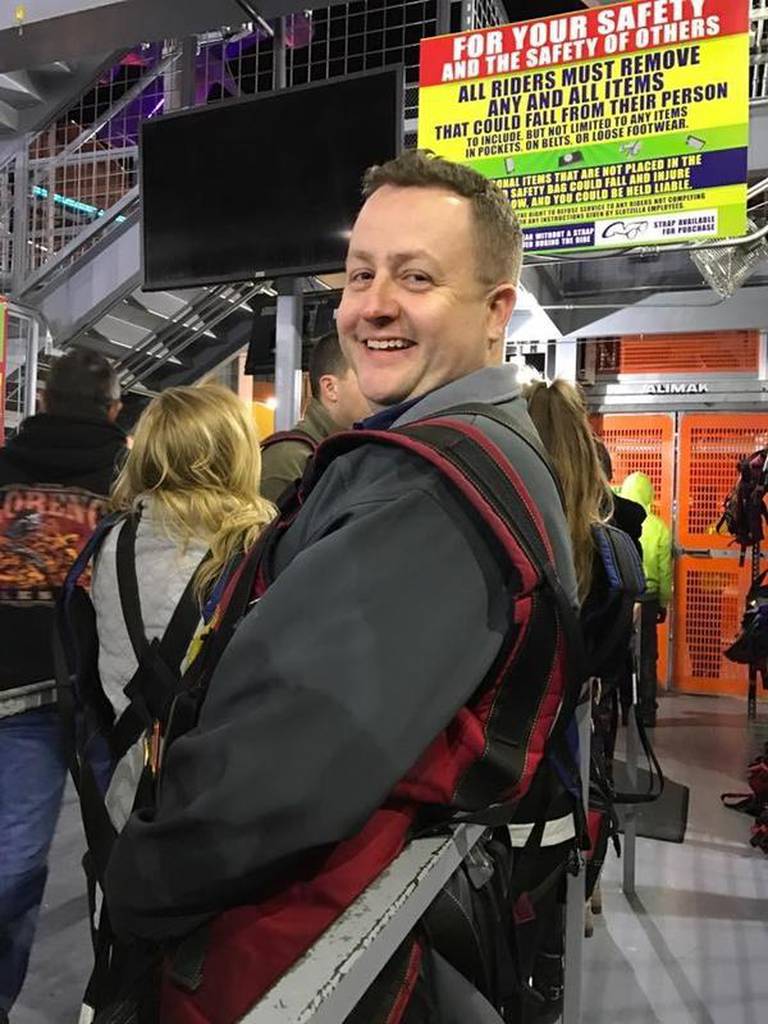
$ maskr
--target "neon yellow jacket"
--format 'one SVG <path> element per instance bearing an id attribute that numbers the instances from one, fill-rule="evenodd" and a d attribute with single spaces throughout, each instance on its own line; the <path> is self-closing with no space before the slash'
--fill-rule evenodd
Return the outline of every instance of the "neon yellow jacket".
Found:
<path id="1" fill-rule="evenodd" d="M 650 478 L 643 473 L 635 472 L 626 478 L 620 489 L 621 495 L 642 505 L 646 511 L 647 516 L 643 524 L 641 536 L 641 545 L 643 552 L 643 565 L 647 586 L 647 592 L 652 595 L 657 594 L 661 606 L 666 607 L 670 601 L 672 590 L 672 550 L 670 529 L 660 517 L 653 513 L 654 489 Z"/>

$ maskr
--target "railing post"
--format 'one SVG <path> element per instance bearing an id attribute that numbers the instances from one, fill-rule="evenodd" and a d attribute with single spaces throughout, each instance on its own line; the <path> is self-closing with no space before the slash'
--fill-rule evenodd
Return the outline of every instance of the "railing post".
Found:
<path id="1" fill-rule="evenodd" d="M 38 354 L 40 325 L 36 316 L 31 316 L 28 322 L 26 353 L 24 373 L 25 389 L 24 395 L 23 410 L 24 418 L 34 415 L 36 410 L 38 365 Z"/>
<path id="2" fill-rule="evenodd" d="M 284 89 L 287 85 L 287 58 L 285 40 L 285 18 L 282 17 L 278 19 L 275 33 L 273 39 L 274 61 L 273 60 L 274 89 Z"/>
<path id="3" fill-rule="evenodd" d="M 198 49 L 198 43 L 195 35 L 184 39 L 181 44 L 181 54 L 177 66 L 177 72 L 179 79 L 179 95 L 180 105 L 183 109 L 194 107 L 196 98 L 196 73 Z"/>
<path id="4" fill-rule="evenodd" d="M 302 385 L 302 372 L 301 368 L 303 303 L 302 279 L 293 279 L 283 279 L 278 286 L 276 325 L 275 392 L 277 403 L 275 414 L 275 430 L 289 430 L 300 417 Z"/>
<path id="5" fill-rule="evenodd" d="M 46 255 L 55 252 L 55 201 L 57 168 L 53 161 L 55 155 L 56 139 L 56 124 L 52 123 L 48 131 L 48 139 L 49 169 L 46 182 L 47 192 L 45 203 L 45 229 L 43 237 L 41 232 L 37 231 L 35 222 L 40 218 L 34 217 L 31 226 L 31 240 L 34 244 L 30 247 L 30 270 L 34 270 L 46 260 Z M 36 248 L 38 244 L 45 246 L 46 252 L 41 256 Z M 30 185 L 36 176 L 30 173 Z M 33 202 L 32 211 L 36 209 Z"/>
<path id="6" fill-rule="evenodd" d="M 586 890 L 586 864 L 581 864 L 577 876 L 568 874 L 567 879 L 564 969 L 564 997 L 563 1024 L 580 1024 L 582 1008 L 583 960 Z M 580 770 L 585 816 L 588 812 L 589 779 L 590 775 L 592 710 L 593 702 L 592 683 L 590 682 L 588 700 L 577 706 L 576 717 L 579 738 Z"/>
<path id="7" fill-rule="evenodd" d="M 637 707 L 638 675 L 642 652 L 641 605 L 636 603 L 635 608 L 632 659 L 632 698 L 626 734 L 626 760 L 629 791 L 634 793 L 637 789 L 638 771 L 639 737 L 636 719 Z M 629 898 L 636 894 L 636 807 L 629 803 L 624 810 L 624 837 L 622 853 L 622 889 L 625 896 Z"/>
<path id="8" fill-rule="evenodd" d="M 29 227 L 30 198 L 29 163 L 29 135 L 24 138 L 15 159 L 14 180 L 14 218 L 12 244 L 12 261 L 11 292 L 15 295 L 20 294 L 26 274 Z"/>
<path id="9" fill-rule="evenodd" d="M 450 31 L 450 18 L 451 0 L 438 0 L 437 7 L 437 32 L 439 35 L 448 34 Z"/>

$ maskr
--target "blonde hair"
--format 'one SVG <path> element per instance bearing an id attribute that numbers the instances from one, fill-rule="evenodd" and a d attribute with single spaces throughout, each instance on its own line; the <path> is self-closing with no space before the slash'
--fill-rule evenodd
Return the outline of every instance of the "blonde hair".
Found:
<path id="1" fill-rule="evenodd" d="M 594 553 L 592 525 L 609 520 L 613 513 L 612 493 L 601 465 L 582 396 L 578 388 L 561 378 L 551 383 L 536 380 L 523 386 L 523 393 L 528 405 L 528 410 L 561 483 L 564 495 L 566 517 L 572 543 L 578 588 L 579 600 L 584 601 L 591 587 Z"/>
<path id="2" fill-rule="evenodd" d="M 212 553 L 197 572 L 196 591 L 201 602 L 226 565 L 240 552 L 248 549 L 276 513 L 274 506 L 259 495 L 261 463 L 258 434 L 247 408 L 232 392 L 217 384 L 198 387 L 171 387 L 152 400 L 138 422 L 131 450 L 112 490 L 110 502 L 113 511 L 135 511 L 147 499 L 153 500 L 153 514 L 167 534 L 183 549 L 194 539 L 209 544 Z"/>

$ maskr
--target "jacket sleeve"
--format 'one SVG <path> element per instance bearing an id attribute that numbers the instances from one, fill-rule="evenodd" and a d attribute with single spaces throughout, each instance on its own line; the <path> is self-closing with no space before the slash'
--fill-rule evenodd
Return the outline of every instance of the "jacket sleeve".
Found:
<path id="1" fill-rule="evenodd" d="M 509 598 L 492 550 L 456 504 L 414 488 L 392 501 L 371 501 L 346 510 L 342 521 L 325 522 L 322 534 L 295 556 L 240 626 L 214 674 L 198 728 L 178 740 L 169 751 L 157 810 L 133 815 L 114 847 L 105 883 L 112 924 L 120 936 L 159 939 L 180 934 L 223 907 L 258 900 L 288 867 L 313 849 L 354 835 L 483 679 L 499 648 L 510 616 Z"/>
<path id="2" fill-rule="evenodd" d="M 289 485 L 302 477 L 307 462 L 311 454 L 311 448 L 299 441 L 280 441 L 268 447 L 262 454 L 261 495 L 274 503 Z"/>
<path id="3" fill-rule="evenodd" d="M 669 528 L 660 518 L 657 541 L 657 557 L 659 588 L 659 601 L 662 608 L 666 608 L 671 600 L 672 592 L 672 549 L 671 534 Z"/>

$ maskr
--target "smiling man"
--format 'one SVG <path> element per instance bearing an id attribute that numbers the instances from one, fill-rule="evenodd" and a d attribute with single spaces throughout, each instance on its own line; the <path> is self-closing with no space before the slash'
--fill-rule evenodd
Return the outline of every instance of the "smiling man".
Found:
<path id="1" fill-rule="evenodd" d="M 259 996 L 354 898 L 361 861 L 380 870 L 403 848 L 409 819 L 400 805 L 376 815 L 400 779 L 418 777 L 420 758 L 482 684 L 507 635 L 517 587 L 444 476 L 411 453 L 382 444 L 366 444 L 334 459 L 275 548 L 272 585 L 239 627 L 213 675 L 198 727 L 169 747 L 157 811 L 133 816 L 116 844 L 107 875 L 107 900 L 113 925 L 120 936 L 164 941 L 182 935 L 218 911 L 245 903 L 263 908 L 249 923 L 216 928 L 194 1007 L 217 1004 L 219 1021 L 228 1018 L 213 980 L 225 961 L 241 963 L 238 1012 Z M 366 198 L 350 238 L 346 285 L 337 318 L 342 346 L 375 413 L 363 425 L 387 430 L 471 401 L 501 408 L 512 428 L 478 414 L 470 418 L 513 464 L 542 515 L 562 584 L 573 599 L 576 589 L 563 509 L 510 366 L 501 365 L 506 323 L 513 309 L 521 256 L 521 234 L 513 213 L 496 187 L 470 170 L 414 151 L 367 173 Z M 416 998 L 398 1021 L 441 1021 Z M 380 1020 L 373 993 L 349 1021 Z M 413 942 L 392 969 L 413 970 Z M 420 793 L 430 800 L 426 779 Z"/>

